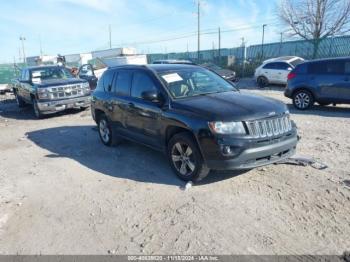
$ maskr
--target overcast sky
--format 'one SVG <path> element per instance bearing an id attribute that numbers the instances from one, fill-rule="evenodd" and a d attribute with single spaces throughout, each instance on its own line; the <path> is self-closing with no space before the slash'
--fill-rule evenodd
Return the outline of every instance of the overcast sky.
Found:
<path id="1" fill-rule="evenodd" d="M 18 60 L 20 44 L 19 38 L 20 34 L 26 38 L 25 49 L 27 56 L 38 55 L 40 51 L 40 38 L 41 40 L 43 53 L 52 55 L 88 52 L 94 50 L 105 49 L 109 47 L 108 25 L 110 24 L 112 29 L 112 47 L 131 46 L 136 47 L 139 52 L 163 52 L 186 51 L 188 45 L 189 51 L 195 51 L 197 47 L 197 39 L 195 35 L 197 28 L 196 1 L 192 0 L 29 0 L 0 1 L 0 62 L 8 62 L 13 61 L 14 55 Z M 282 30 L 275 15 L 275 0 L 202 0 L 202 8 L 201 25 L 203 32 L 208 33 L 216 32 L 219 26 L 222 30 L 222 47 L 234 47 L 240 45 L 242 36 L 246 39 L 248 45 L 261 43 L 262 24 L 268 24 L 266 31 L 266 42 L 278 41 Z M 201 43 L 202 49 L 212 49 L 213 42 L 217 47 L 218 41 L 217 34 L 204 34 Z M 224 32 L 232 29 L 236 31 Z"/>

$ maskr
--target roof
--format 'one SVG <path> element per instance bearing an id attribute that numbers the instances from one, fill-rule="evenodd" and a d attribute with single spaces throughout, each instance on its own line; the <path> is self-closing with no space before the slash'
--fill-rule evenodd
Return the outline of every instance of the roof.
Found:
<path id="1" fill-rule="evenodd" d="M 329 61 L 344 60 L 350 60 L 350 56 L 346 57 L 341 57 L 325 58 L 312 60 L 304 61 L 307 63 L 319 62 L 324 61 Z"/>
<path id="2" fill-rule="evenodd" d="M 295 56 L 281 56 L 283 57 L 278 57 L 269 59 L 264 61 L 263 63 L 266 64 L 264 63 L 277 62 L 291 62 L 298 59 L 303 59 L 303 58 Z"/>
<path id="3" fill-rule="evenodd" d="M 61 67 L 58 65 L 43 65 L 39 66 L 30 66 L 25 68 L 25 69 L 34 70 L 35 70 L 43 68 L 52 68 Z"/>
<path id="4" fill-rule="evenodd" d="M 183 69 L 198 68 L 203 68 L 201 67 L 196 65 L 184 64 L 149 64 L 151 65 L 147 65 L 147 67 L 158 72 L 164 71 L 179 70 Z"/>
<path id="5" fill-rule="evenodd" d="M 180 64 L 158 64 L 138 65 L 132 65 L 128 64 L 130 65 L 120 65 L 112 67 L 107 68 L 110 69 L 144 69 L 148 68 L 155 71 L 166 71 L 183 69 L 194 68 L 203 68 L 201 67 L 196 65 Z"/>

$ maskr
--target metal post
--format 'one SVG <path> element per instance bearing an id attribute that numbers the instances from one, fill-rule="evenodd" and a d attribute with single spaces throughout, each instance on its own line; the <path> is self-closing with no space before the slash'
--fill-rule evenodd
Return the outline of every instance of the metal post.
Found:
<path id="1" fill-rule="evenodd" d="M 197 13 L 198 17 L 198 53 L 197 55 L 198 63 L 200 63 L 200 6 L 201 2 L 202 1 L 198 0 L 198 9 Z"/>
<path id="2" fill-rule="evenodd" d="M 109 25 L 109 48 L 112 49 L 112 34 L 111 25 Z"/>
<path id="3" fill-rule="evenodd" d="M 261 52 L 261 56 L 262 60 L 264 56 L 264 41 L 265 27 L 268 25 L 264 24 L 263 25 L 262 38 Z"/>
<path id="4" fill-rule="evenodd" d="M 23 62 L 26 63 L 26 57 L 25 53 L 24 42 L 26 39 L 25 37 L 20 36 L 20 38 L 19 38 L 22 43 L 22 50 L 23 58 Z"/>
<path id="5" fill-rule="evenodd" d="M 219 57 L 218 62 L 220 66 L 221 64 L 221 30 L 219 26 L 218 31 L 218 59 Z"/>
<path id="6" fill-rule="evenodd" d="M 245 39 L 244 37 L 240 38 L 242 39 L 242 78 L 244 78 L 245 68 Z"/>
<path id="7" fill-rule="evenodd" d="M 279 56 L 281 56 L 282 47 L 283 41 L 283 32 L 281 32 L 280 35 L 280 43 L 279 52 Z"/>

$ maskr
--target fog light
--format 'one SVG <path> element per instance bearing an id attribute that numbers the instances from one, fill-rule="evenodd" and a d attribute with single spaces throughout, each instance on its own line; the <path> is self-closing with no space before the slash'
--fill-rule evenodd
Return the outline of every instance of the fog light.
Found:
<path id="1" fill-rule="evenodd" d="M 225 155 L 230 155 L 232 153 L 231 148 L 230 146 L 224 146 L 222 150 Z"/>

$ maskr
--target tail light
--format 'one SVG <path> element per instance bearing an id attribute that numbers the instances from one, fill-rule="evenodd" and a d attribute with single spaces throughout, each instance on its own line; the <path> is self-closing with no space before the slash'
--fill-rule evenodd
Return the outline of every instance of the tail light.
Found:
<path id="1" fill-rule="evenodd" d="M 296 73 L 292 72 L 290 72 L 287 77 L 288 80 L 290 80 L 296 77 Z"/>

